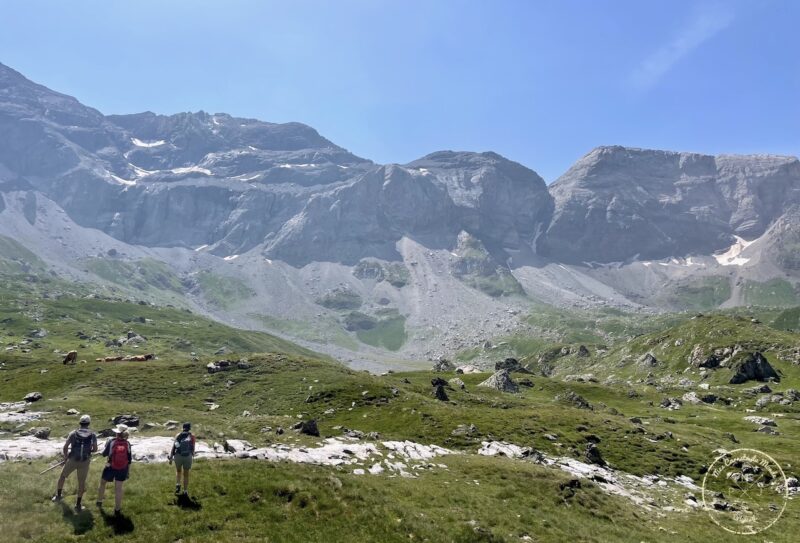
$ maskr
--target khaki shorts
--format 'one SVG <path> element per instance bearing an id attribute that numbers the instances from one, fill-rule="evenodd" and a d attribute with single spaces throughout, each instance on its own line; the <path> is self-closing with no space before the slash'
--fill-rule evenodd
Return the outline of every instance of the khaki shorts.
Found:
<path id="1" fill-rule="evenodd" d="M 66 479 L 73 471 L 77 471 L 77 478 L 80 486 L 84 486 L 89 472 L 90 464 L 90 460 L 80 461 L 72 458 L 68 458 L 63 468 L 62 474 Z"/>
<path id="2" fill-rule="evenodd" d="M 190 470 L 192 467 L 193 459 L 192 455 L 183 456 L 176 454 L 174 457 L 174 462 L 176 467 L 185 470 Z"/>

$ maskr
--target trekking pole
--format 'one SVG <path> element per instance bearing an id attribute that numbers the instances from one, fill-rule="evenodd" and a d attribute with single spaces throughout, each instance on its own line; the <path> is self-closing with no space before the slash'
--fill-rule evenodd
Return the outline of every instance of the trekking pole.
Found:
<path id="1" fill-rule="evenodd" d="M 46 473 L 56 468 L 65 464 L 66 463 L 66 459 L 65 459 L 49 467 L 43 471 L 38 474 L 41 475 Z"/>

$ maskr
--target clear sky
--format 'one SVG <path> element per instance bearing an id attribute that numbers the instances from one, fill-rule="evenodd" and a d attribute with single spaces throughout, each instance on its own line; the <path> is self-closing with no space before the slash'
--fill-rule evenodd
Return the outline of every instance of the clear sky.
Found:
<path id="1" fill-rule="evenodd" d="M 300 121 L 315 127 L 325 137 L 359 155 L 380 162 L 406 162 L 437 150 L 492 150 L 531 167 L 551 182 L 594 146 L 609 144 L 703 152 L 800 154 L 800 0 L 735 1 L 625 0 L 494 0 L 180 1 L 176 0 L 94 1 L 5 0 L 0 5 L 0 61 L 38 82 L 75 97 L 105 113 L 205 111 L 223 112 L 275 122 Z"/>

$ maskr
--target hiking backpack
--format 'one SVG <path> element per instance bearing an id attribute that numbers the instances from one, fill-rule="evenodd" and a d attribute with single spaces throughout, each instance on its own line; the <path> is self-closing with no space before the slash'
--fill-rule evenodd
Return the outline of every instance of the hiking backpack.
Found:
<path id="1" fill-rule="evenodd" d="M 85 461 L 89 459 L 91 455 L 94 436 L 93 432 L 86 428 L 81 428 L 72 433 L 72 444 L 70 452 L 70 457 L 78 461 Z"/>
<path id="2" fill-rule="evenodd" d="M 175 445 L 176 453 L 181 456 L 192 456 L 192 437 L 191 433 L 187 432 L 183 432 L 177 436 Z"/>
<path id="3" fill-rule="evenodd" d="M 116 439 L 112 442 L 109 456 L 110 460 L 110 465 L 112 469 L 119 470 L 127 468 L 129 463 L 128 455 L 129 453 L 129 445 L 126 440 Z"/>

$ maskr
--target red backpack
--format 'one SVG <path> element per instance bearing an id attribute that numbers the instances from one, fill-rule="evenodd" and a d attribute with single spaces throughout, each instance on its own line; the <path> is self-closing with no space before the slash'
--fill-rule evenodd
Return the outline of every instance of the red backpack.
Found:
<path id="1" fill-rule="evenodd" d="M 129 464 L 128 454 L 129 456 L 129 444 L 126 440 L 116 439 L 111 443 L 110 460 L 110 465 L 112 469 L 119 470 L 127 468 Z"/>

